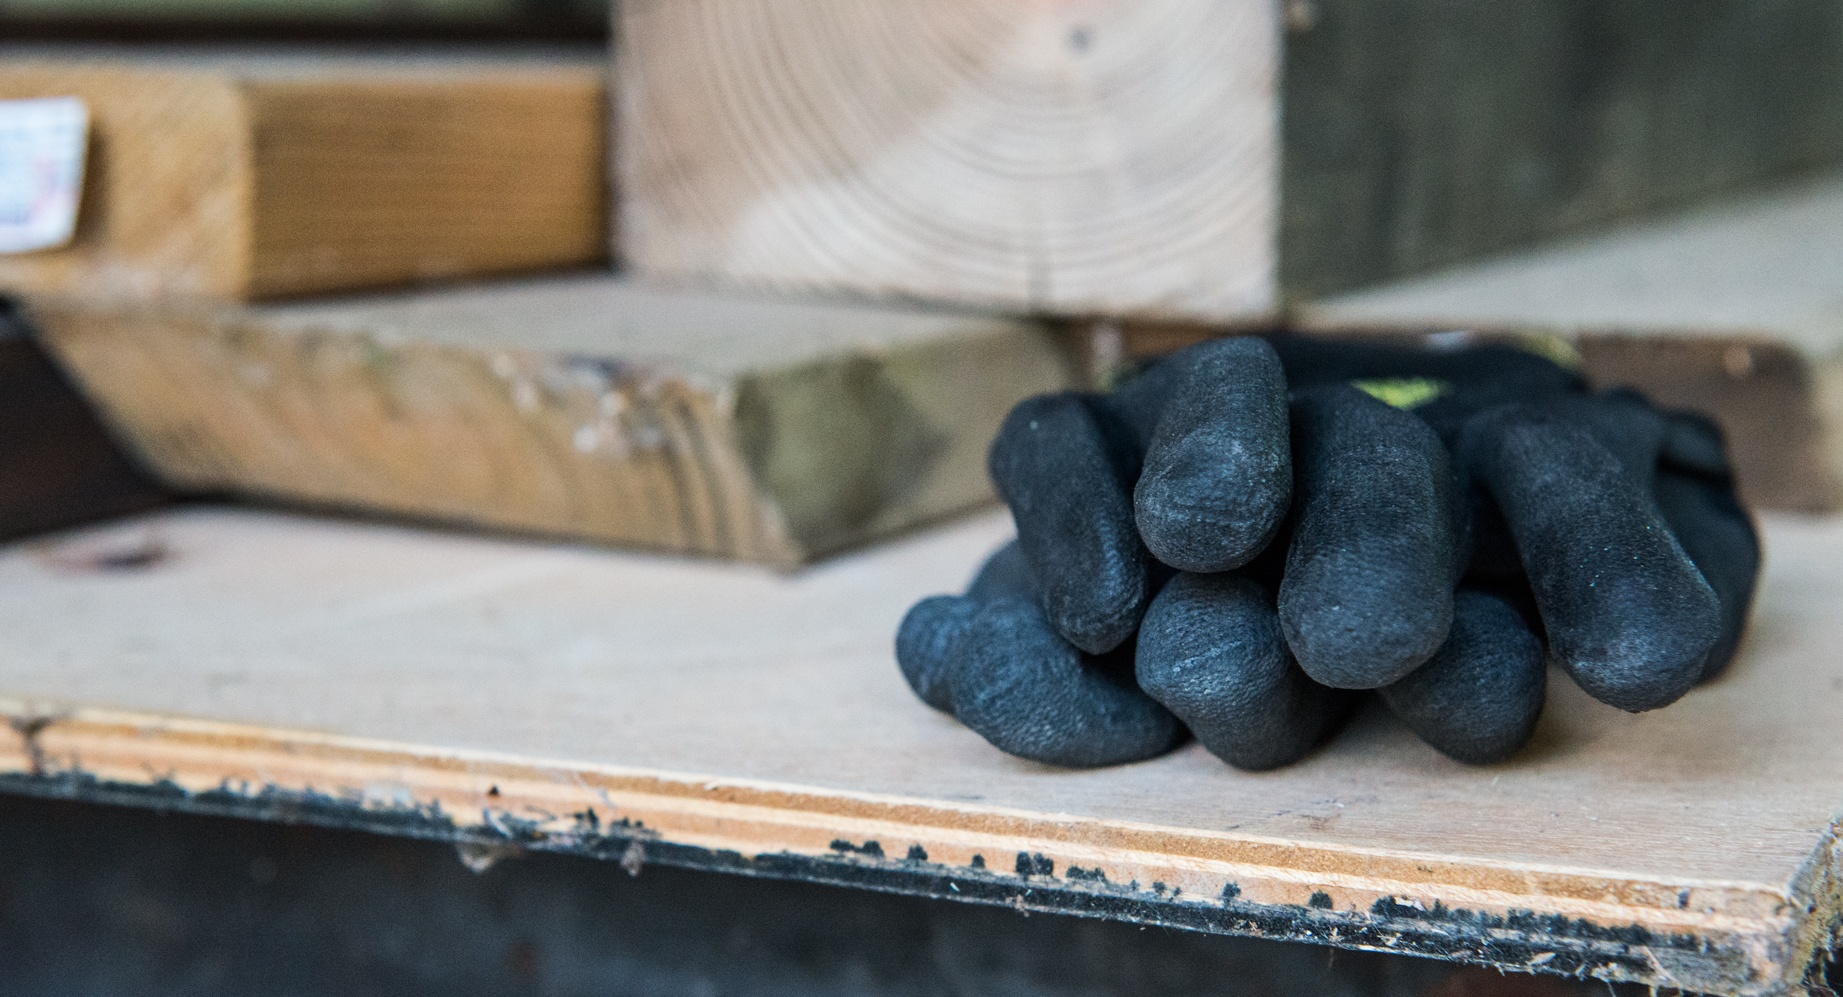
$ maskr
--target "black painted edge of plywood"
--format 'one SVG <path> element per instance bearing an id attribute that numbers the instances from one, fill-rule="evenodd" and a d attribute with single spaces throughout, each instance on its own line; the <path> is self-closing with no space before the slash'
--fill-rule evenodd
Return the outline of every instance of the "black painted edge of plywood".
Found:
<path id="1" fill-rule="evenodd" d="M 592 809 L 575 815 L 571 834 L 557 835 L 511 813 L 488 814 L 485 827 L 462 827 L 438 805 L 381 806 L 372 801 L 323 793 L 229 785 L 193 793 L 165 778 L 143 783 L 105 781 L 79 771 L 0 773 L 0 793 L 346 830 L 442 842 L 484 851 L 535 851 L 619 862 L 636 874 L 646 864 L 804 882 L 1057 914 L 1195 931 L 1418 956 L 1526 973 L 1692 988 L 1713 993 L 1770 993 L 1778 988 L 1754 976 L 1748 951 L 1690 934 L 1664 935 L 1639 926 L 1611 927 L 1555 915 L 1519 912 L 1504 916 L 1436 906 L 1429 910 L 1383 898 L 1365 912 L 1332 910 L 1318 893 L 1306 907 L 1242 902 L 1233 884 L 1215 898 L 1181 897 L 1163 884 L 1112 883 L 1098 870 L 1066 869 L 1057 878 L 1052 861 L 1041 855 L 976 856 L 971 867 L 936 864 L 917 846 L 904 856 L 887 855 L 877 841 L 834 841 L 830 856 L 779 853 L 750 856 L 663 840 L 657 831 L 627 820 L 604 824 Z"/>

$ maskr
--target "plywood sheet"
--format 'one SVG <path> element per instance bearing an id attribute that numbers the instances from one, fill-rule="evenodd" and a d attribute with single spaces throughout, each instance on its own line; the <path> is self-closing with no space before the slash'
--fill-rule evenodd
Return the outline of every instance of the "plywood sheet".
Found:
<path id="1" fill-rule="evenodd" d="M 1843 750 L 1836 719 L 1843 702 L 1843 615 L 1835 611 L 1843 522 L 1769 520 L 1770 567 L 1747 650 L 1728 675 L 1669 709 L 1635 717 L 1596 704 L 1559 679 L 1535 743 L 1508 764 L 1472 769 L 1443 759 L 1379 713 L 1368 713 L 1323 752 L 1279 773 L 1239 774 L 1193 746 L 1148 764 L 1070 772 L 1010 759 L 912 698 L 892 663 L 891 632 L 916 597 L 956 587 L 1009 529 L 1002 515 L 980 518 L 788 577 L 757 569 L 198 507 L 0 553 L 0 692 L 14 735 L 0 740 L 7 789 L 728 869 L 1199 928 L 1409 952 L 1734 994 L 1777 993 L 1796 983 L 1837 922 Z M 155 545 L 166 557 L 137 572 L 90 572 L 111 545 Z"/>

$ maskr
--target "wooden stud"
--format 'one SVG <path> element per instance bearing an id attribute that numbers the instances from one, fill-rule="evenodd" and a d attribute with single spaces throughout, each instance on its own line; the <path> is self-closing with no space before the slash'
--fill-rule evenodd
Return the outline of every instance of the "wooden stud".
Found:
<path id="1" fill-rule="evenodd" d="M 77 95 L 87 102 L 93 123 L 90 161 L 76 237 L 68 248 L 0 257 L 0 291 L 121 300 L 204 298 L 238 301 L 592 264 L 607 254 L 606 122 L 604 72 L 580 50 L 528 57 L 289 50 L 239 52 L 78 49 L 38 54 L 15 48 L 0 59 L 0 99 Z"/>

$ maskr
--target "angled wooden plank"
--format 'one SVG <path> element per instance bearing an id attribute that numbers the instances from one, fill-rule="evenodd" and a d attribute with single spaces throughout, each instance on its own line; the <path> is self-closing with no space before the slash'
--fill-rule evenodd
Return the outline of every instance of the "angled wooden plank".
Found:
<path id="1" fill-rule="evenodd" d="M 1843 522 L 1773 518 L 1766 529 L 1771 558 L 1752 635 L 1733 671 L 1666 710 L 1631 716 L 1594 703 L 1559 678 L 1533 746 L 1505 765 L 1474 769 L 1445 760 L 1376 710 L 1303 763 L 1274 773 L 1237 773 L 1193 746 L 1157 761 L 1098 771 L 1064 771 L 1010 759 L 912 698 L 891 660 L 891 632 L 914 598 L 957 586 L 1009 527 L 997 514 L 832 562 L 793 578 L 759 570 L 200 507 L 0 553 L 0 683 L 15 736 L 0 735 L 0 767 L 11 790 L 657 861 L 1457 959 L 1727 994 L 1789 993 L 1839 924 L 1843 750 L 1834 721 L 1843 699 L 1843 617 L 1834 611 Z M 110 547 L 155 534 L 169 556 L 138 572 L 73 572 Z"/>
<path id="2" fill-rule="evenodd" d="M 1027 395 L 1070 386 L 1078 373 L 1050 332 L 1033 324 L 976 314 L 656 291 L 604 274 L 324 303 L 163 309 L 105 307 L 77 301 L 40 301 L 35 311 L 48 343 L 147 462 L 181 489 L 247 493 L 642 547 L 792 565 L 990 501 L 984 451 L 1008 409 Z"/>
<path id="3" fill-rule="evenodd" d="M 76 237 L 67 248 L 0 257 L 0 291 L 122 300 L 198 297 L 245 300 L 586 265 L 605 258 L 607 233 L 605 74 L 584 48 L 493 55 L 487 50 L 116 48 L 103 46 L 0 49 L 0 99 L 75 96 L 87 102 L 93 126 L 90 161 Z"/>
<path id="4" fill-rule="evenodd" d="M 621 255 L 655 278 L 908 295 L 1056 313 L 1250 323 L 1266 320 L 1288 302 L 1413 273 L 1808 170 L 1843 159 L 1843 12 L 1826 0 L 1695 8 L 1664 0 L 1608 5 L 1581 0 L 1455 6 L 1435 0 L 1089 0 L 1067 3 L 977 0 L 636 0 L 618 5 L 617 56 Z"/>

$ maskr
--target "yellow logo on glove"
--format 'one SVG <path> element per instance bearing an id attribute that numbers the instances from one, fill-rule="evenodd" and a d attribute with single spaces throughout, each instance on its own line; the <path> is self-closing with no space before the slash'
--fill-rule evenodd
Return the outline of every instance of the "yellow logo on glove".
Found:
<path id="1" fill-rule="evenodd" d="M 1444 381 L 1431 378 L 1414 377 L 1359 380 L 1349 382 L 1352 386 L 1393 407 L 1408 410 L 1425 404 L 1450 392 L 1452 386 Z"/>

